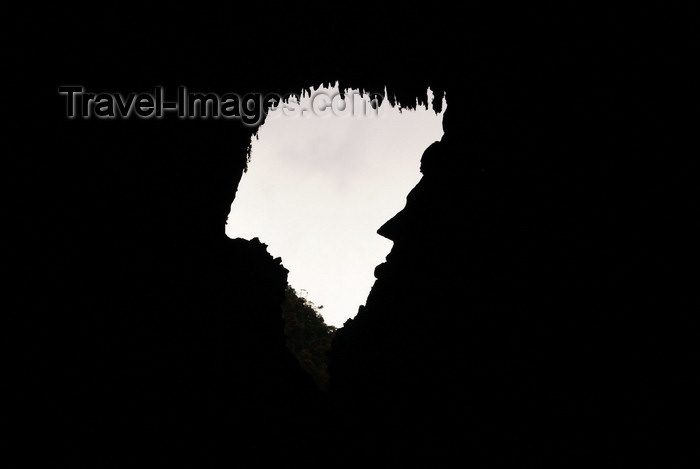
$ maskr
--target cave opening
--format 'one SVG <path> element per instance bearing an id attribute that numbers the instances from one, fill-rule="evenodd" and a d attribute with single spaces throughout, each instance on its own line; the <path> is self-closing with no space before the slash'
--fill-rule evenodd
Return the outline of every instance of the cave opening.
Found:
<path id="1" fill-rule="evenodd" d="M 374 282 L 374 268 L 383 262 L 393 243 L 376 233 L 379 227 L 404 208 L 408 194 L 421 178 L 420 159 L 425 149 L 443 136 L 442 117 L 447 104 L 444 96 L 436 97 L 428 87 L 424 99 L 416 99 L 416 106 L 401 106 L 386 98 L 386 90 L 376 93 L 355 89 L 341 89 L 338 82 L 305 90 L 278 103 L 270 109 L 264 122 L 252 137 L 247 170 L 241 180 L 227 221 L 226 234 L 231 238 L 258 239 L 267 245 L 270 254 L 281 259 L 288 272 L 288 284 L 322 316 L 327 325 L 337 328 L 357 314 L 359 306 L 364 304 Z"/>

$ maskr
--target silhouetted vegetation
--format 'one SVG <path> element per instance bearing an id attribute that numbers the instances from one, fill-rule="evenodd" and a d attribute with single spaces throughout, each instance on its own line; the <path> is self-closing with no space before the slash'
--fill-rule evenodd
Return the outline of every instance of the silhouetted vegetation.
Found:
<path id="1" fill-rule="evenodd" d="M 336 328 L 325 324 L 324 320 L 318 310 L 323 306 L 317 306 L 312 302 L 298 295 L 295 289 L 288 284 L 285 293 L 285 300 L 282 305 L 282 313 L 285 323 L 284 330 L 287 346 L 293 353 L 301 365 L 312 377 L 321 390 L 327 390 L 329 385 L 328 364 L 328 355 L 330 351 L 332 340 L 336 332 Z"/>

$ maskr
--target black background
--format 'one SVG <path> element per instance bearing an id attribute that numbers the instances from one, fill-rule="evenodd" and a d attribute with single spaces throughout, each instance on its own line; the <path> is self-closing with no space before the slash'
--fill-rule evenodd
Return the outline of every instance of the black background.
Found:
<path id="1" fill-rule="evenodd" d="M 465 466 L 633 466 L 638 462 L 683 460 L 691 440 L 682 428 L 691 413 L 688 385 L 692 372 L 690 276 L 680 268 L 690 262 L 689 233 L 693 226 L 689 151 L 682 137 L 691 124 L 683 116 L 687 33 L 682 12 L 647 8 L 469 8 L 458 5 L 252 5 L 234 3 L 129 7 L 125 4 L 99 6 L 37 5 L 3 14 L 3 178 L 7 192 L 3 328 L 3 422 L 12 436 L 5 442 L 7 467 L 219 467 L 287 462 L 325 468 L 372 464 L 432 467 L 451 460 Z M 235 121 L 162 119 L 68 120 L 58 85 L 81 85 L 94 92 L 150 92 L 155 86 L 221 93 L 286 93 L 337 81 L 344 87 L 387 91 L 391 98 L 410 105 L 430 87 L 437 97 L 446 92 L 445 137 L 422 156 L 423 179 L 402 211 L 379 231 L 396 243 L 364 308 L 337 334 L 331 358 L 331 392 L 319 393 L 285 348 L 279 309 L 287 273 L 257 242 L 226 239 L 223 228 L 246 160 L 252 130 Z"/>

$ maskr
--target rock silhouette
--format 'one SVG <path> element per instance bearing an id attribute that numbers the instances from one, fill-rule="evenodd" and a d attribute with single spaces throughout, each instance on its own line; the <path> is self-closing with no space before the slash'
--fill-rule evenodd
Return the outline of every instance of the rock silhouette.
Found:
<path id="1" fill-rule="evenodd" d="M 503 464 L 540 466 L 630 464 L 683 459 L 691 437 L 679 430 L 686 408 L 692 347 L 678 292 L 690 287 L 678 272 L 687 186 L 675 179 L 683 168 L 671 159 L 681 148 L 670 108 L 676 96 L 658 80 L 660 68 L 672 74 L 682 52 L 665 46 L 676 31 L 670 14 L 608 11 L 603 15 L 543 10 L 483 12 L 431 6 L 432 17 L 408 8 L 374 7 L 364 16 L 343 5 L 336 11 L 298 10 L 286 24 L 264 9 L 227 6 L 219 10 L 142 7 L 123 18 L 99 6 L 86 13 L 58 6 L 13 16 L 7 67 L 8 90 L 1 100 L 11 117 L 2 125 L 11 205 L 7 213 L 7 305 L 2 324 L 4 417 L 7 467 L 217 467 L 285 463 L 319 467 L 352 467 L 362 463 L 429 467 L 450 461 L 481 467 Z M 420 164 L 424 177 L 408 197 L 405 209 L 378 230 L 395 243 L 363 308 L 335 335 L 330 360 L 330 391 L 321 393 L 285 346 L 281 310 L 287 271 L 259 242 L 226 238 L 223 226 L 245 165 L 252 129 L 234 121 L 162 119 L 68 120 L 57 86 L 76 83 L 96 91 L 149 91 L 157 85 L 215 92 L 287 92 L 337 80 L 342 87 L 387 90 L 390 99 L 411 105 L 430 86 L 437 96 L 448 95 L 444 138 L 427 149 Z M 324 18 L 334 20 L 321 34 L 312 25 Z"/>

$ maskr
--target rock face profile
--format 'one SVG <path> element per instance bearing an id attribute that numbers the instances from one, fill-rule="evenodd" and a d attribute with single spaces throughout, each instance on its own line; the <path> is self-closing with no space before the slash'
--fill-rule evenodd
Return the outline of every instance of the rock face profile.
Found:
<path id="1" fill-rule="evenodd" d="M 682 305 L 691 283 L 676 266 L 686 258 L 688 174 L 680 160 L 684 125 L 672 110 L 680 87 L 666 84 L 677 72 L 683 38 L 670 13 L 507 10 L 490 12 L 426 5 L 421 9 L 340 5 L 331 11 L 308 8 L 278 13 L 252 7 L 137 9 L 116 14 L 100 6 L 87 12 L 57 6 L 13 15 L 6 74 L 9 92 L 3 95 L 3 152 L 8 181 L 6 299 L 1 328 L 3 424 L 10 432 L 1 458 L 12 467 L 156 467 L 211 468 L 281 464 L 312 467 L 437 467 L 447 464 L 480 467 L 549 467 L 662 464 L 685 460 L 691 437 L 680 429 L 688 413 L 692 350 L 687 308 Z M 256 127 L 235 120 L 159 118 L 69 119 L 58 86 L 75 85 L 92 92 L 150 92 L 156 85 L 173 94 L 179 85 L 200 93 L 287 93 L 338 80 L 342 87 L 387 91 L 388 99 L 409 105 L 428 88 L 447 99 L 443 138 L 426 149 L 421 162 L 422 179 L 407 197 L 406 206 L 377 231 L 394 244 L 363 307 L 335 334 L 329 358 L 330 389 L 321 392 L 286 347 L 280 306 L 285 296 L 287 269 L 267 252 L 264 240 L 229 239 L 223 231 Z"/>

